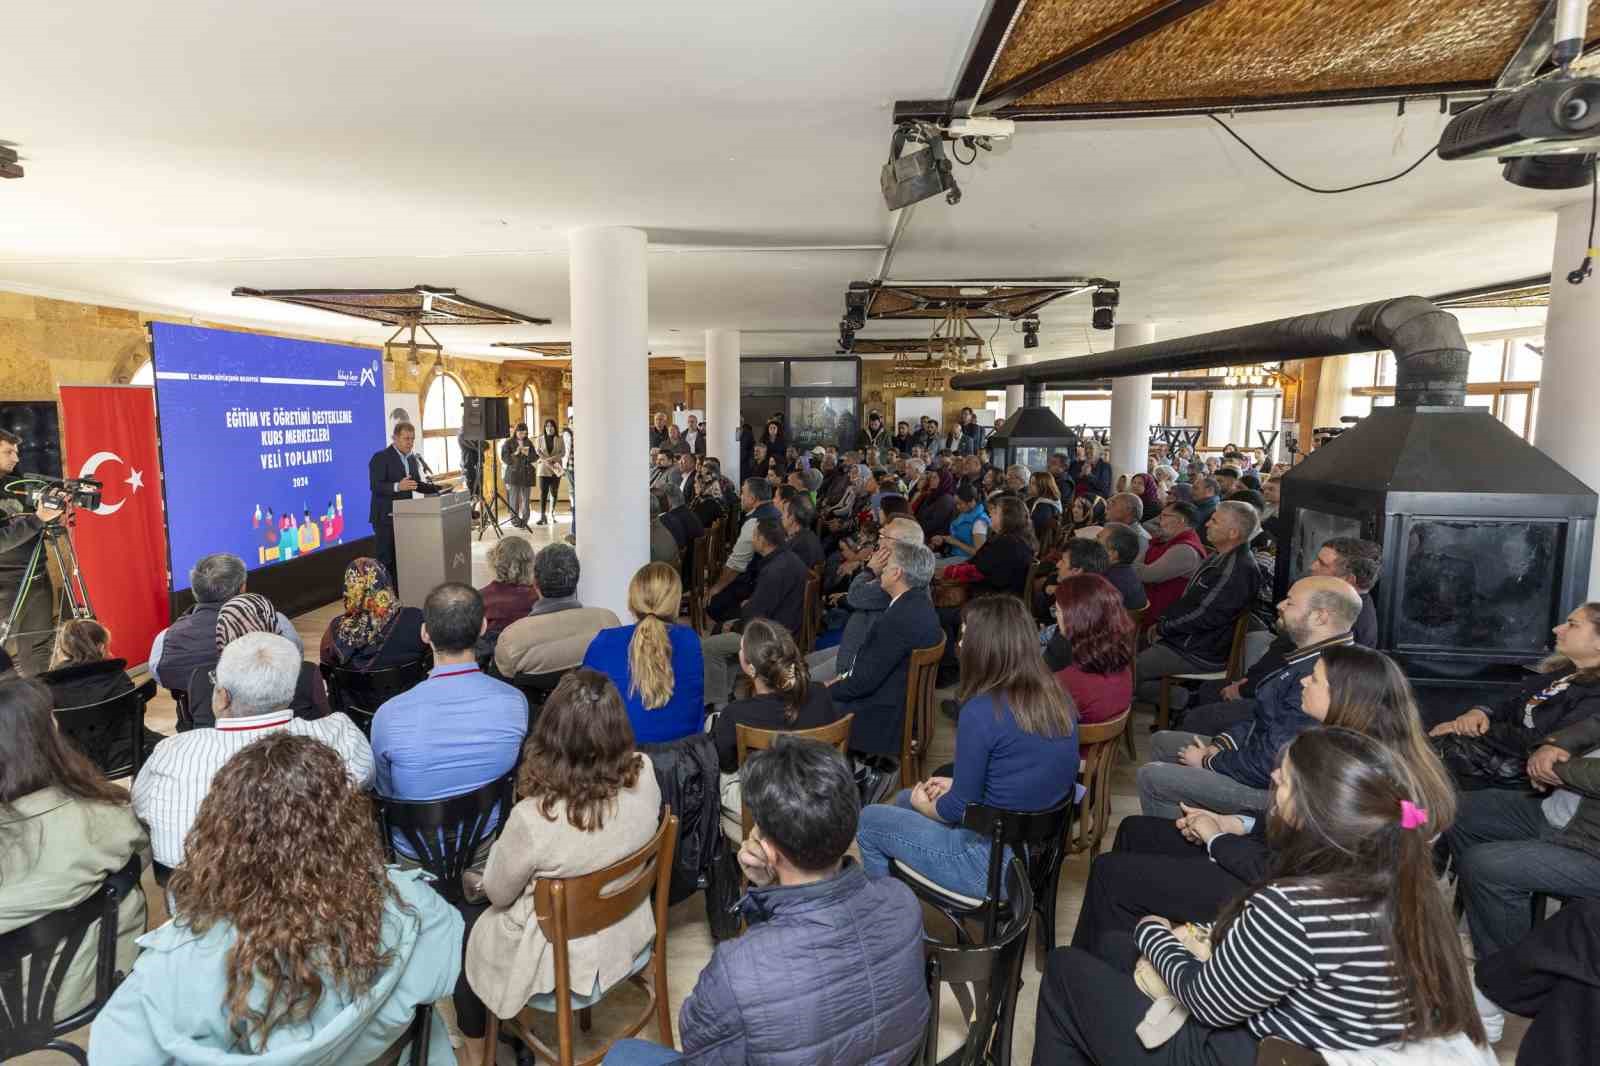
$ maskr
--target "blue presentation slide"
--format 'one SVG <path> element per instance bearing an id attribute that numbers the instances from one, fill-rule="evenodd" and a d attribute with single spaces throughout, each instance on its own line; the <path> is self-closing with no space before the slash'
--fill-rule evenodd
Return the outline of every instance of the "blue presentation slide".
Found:
<path id="1" fill-rule="evenodd" d="M 194 562 L 208 553 L 226 551 L 240 555 L 251 569 L 278 564 L 335 545 L 370 536 L 367 460 L 386 443 L 382 366 L 372 349 L 173 324 L 151 323 L 173 591 L 186 589 Z"/>

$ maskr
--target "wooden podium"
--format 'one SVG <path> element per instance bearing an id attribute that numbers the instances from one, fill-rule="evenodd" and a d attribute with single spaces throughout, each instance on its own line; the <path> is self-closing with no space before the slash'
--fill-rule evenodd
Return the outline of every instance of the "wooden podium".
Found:
<path id="1" fill-rule="evenodd" d="M 472 561 L 470 540 L 472 500 L 469 494 L 458 491 L 394 500 L 393 514 L 398 570 L 396 577 L 400 599 L 403 604 L 421 608 L 428 593 L 438 585 L 447 582 L 471 583 Z"/>

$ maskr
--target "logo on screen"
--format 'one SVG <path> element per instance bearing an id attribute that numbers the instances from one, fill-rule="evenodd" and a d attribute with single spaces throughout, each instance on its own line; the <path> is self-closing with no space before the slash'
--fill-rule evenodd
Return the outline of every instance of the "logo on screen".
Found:
<path id="1" fill-rule="evenodd" d="M 363 368 L 360 373 L 359 386 L 372 386 L 376 387 L 379 365 L 375 360 L 370 367 Z"/>

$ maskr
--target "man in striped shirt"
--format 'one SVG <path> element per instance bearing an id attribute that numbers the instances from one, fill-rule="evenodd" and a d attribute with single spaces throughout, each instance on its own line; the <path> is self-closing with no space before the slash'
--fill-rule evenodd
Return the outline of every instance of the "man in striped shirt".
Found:
<path id="1" fill-rule="evenodd" d="M 290 708 L 302 659 L 292 643 L 277 634 L 251 633 L 234 640 L 223 651 L 217 667 L 213 703 L 216 728 L 192 730 L 163 740 L 144 763 L 132 789 L 133 810 L 150 831 L 153 857 L 159 877 L 183 862 L 184 840 L 217 771 L 238 751 L 260 738 L 281 731 L 313 737 L 333 748 L 342 758 L 353 782 L 366 789 L 375 777 L 372 753 L 366 738 L 345 715 L 338 713 L 313 721 L 297 719 Z"/>

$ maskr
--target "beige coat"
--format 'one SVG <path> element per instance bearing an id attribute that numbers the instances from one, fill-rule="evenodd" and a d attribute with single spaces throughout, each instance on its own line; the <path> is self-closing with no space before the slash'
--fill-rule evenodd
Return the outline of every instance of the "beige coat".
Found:
<path id="1" fill-rule="evenodd" d="M 543 817 L 537 800 L 522 800 L 513 809 L 490 854 L 482 885 L 492 905 L 474 925 L 465 957 L 465 971 L 472 988 L 498 1018 L 514 1017 L 534 994 L 553 992 L 556 987 L 555 953 L 534 916 L 535 881 L 539 879 L 577 876 L 610 866 L 643 847 L 659 827 L 661 796 L 648 756 L 640 756 L 645 761 L 635 787 L 620 794 L 599 832 L 579 832 L 567 820 L 563 803 L 555 805 L 553 820 Z M 650 944 L 656 929 L 648 898 L 618 924 L 569 944 L 570 985 L 577 995 L 608 988 L 628 975 L 639 952 Z"/>
<path id="2" fill-rule="evenodd" d="M 0 815 L 0 933 L 9 932 L 53 912 L 78 904 L 99 889 L 102 883 L 148 845 L 148 835 L 129 807 L 80 800 L 52 787 L 18 798 L 11 813 Z M 57 1001 L 56 1018 L 65 1018 L 88 1004 L 93 997 L 97 940 L 89 936 L 66 971 Z M 138 951 L 135 940 L 145 932 L 147 913 L 143 891 L 135 889 L 120 905 L 116 968 L 126 975 L 131 969 Z"/>
<path id="3" fill-rule="evenodd" d="M 600 630 L 618 626 L 620 622 L 615 614 L 608 609 L 577 606 L 548 612 L 550 601 L 542 601 L 547 613 L 541 613 L 541 604 L 536 603 L 530 616 L 516 620 L 502 631 L 496 643 L 495 664 L 501 675 L 508 678 L 523 674 L 535 674 L 570 669 L 581 664 L 590 642 Z"/>

